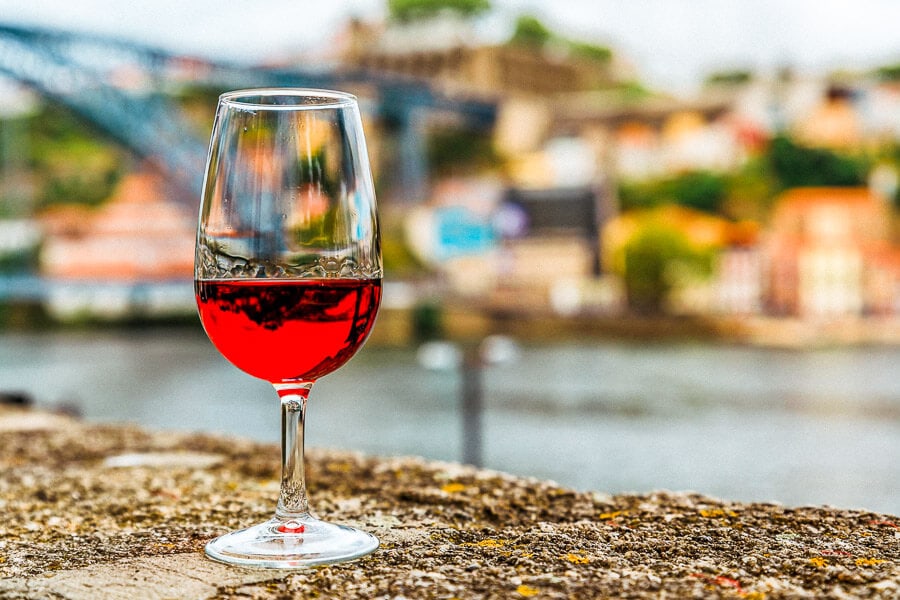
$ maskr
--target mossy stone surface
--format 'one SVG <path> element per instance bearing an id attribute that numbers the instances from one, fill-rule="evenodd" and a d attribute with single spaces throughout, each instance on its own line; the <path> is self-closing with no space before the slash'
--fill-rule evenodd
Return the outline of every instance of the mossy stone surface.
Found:
<path id="1" fill-rule="evenodd" d="M 415 458 L 381 458 L 331 451 L 308 451 L 310 496 L 317 515 L 370 530 L 382 540 L 379 550 L 355 562 L 290 572 L 241 569 L 207 560 L 202 547 L 211 537 L 270 517 L 278 491 L 278 448 L 226 437 L 148 431 L 131 426 L 97 425 L 45 413 L 0 407 L 0 570 L 0 598 L 94 599 L 143 598 L 604 598 L 900 598 L 900 520 L 895 516 L 834 508 L 727 502 L 691 493 L 659 492 L 618 496 L 570 491 L 554 484 Z"/>

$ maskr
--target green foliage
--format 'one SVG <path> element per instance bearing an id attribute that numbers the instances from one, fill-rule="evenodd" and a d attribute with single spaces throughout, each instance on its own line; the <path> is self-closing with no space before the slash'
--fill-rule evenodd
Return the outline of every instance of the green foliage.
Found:
<path id="1" fill-rule="evenodd" d="M 35 270 L 38 264 L 38 259 L 39 251 L 37 247 L 32 249 L 8 253 L 0 253 L 0 273 L 18 273 L 29 272 Z"/>
<path id="2" fill-rule="evenodd" d="M 696 250 L 683 232 L 676 227 L 657 220 L 650 220 L 624 246 L 624 280 L 629 308 L 641 314 L 658 314 L 663 312 L 667 298 L 676 283 L 673 273 L 678 265 L 694 271 L 709 270 L 710 254 Z"/>
<path id="3" fill-rule="evenodd" d="M 672 180 L 670 184 L 672 196 L 677 199 L 678 204 L 706 212 L 717 213 L 726 194 L 726 182 L 725 177 L 705 171 L 695 171 L 684 174 Z"/>
<path id="4" fill-rule="evenodd" d="M 76 203 L 94 205 L 100 204 L 110 196 L 123 171 L 125 159 L 123 152 L 97 135 L 92 129 L 61 107 L 50 104 L 30 119 L 29 127 L 30 137 L 28 165 L 38 173 L 38 180 L 44 184 L 37 192 L 37 205 L 43 207 L 57 204 Z"/>
<path id="5" fill-rule="evenodd" d="M 620 181 L 617 193 L 620 211 L 626 212 L 632 210 L 651 208 L 671 202 L 671 198 L 664 196 L 659 192 L 660 184 L 656 181 L 638 181 L 634 182 L 624 181 Z"/>
<path id="6" fill-rule="evenodd" d="M 500 165 L 501 160 L 494 148 L 489 134 L 465 129 L 443 129 L 432 132 L 429 136 L 427 146 L 428 162 L 434 174 L 441 175 L 450 175 L 475 172 L 492 169 Z"/>
<path id="7" fill-rule="evenodd" d="M 900 63 L 893 64 L 881 67 L 876 70 L 876 74 L 879 79 L 883 81 L 893 82 L 894 81 L 900 81 Z"/>
<path id="8" fill-rule="evenodd" d="M 873 162 L 881 161 L 892 165 L 895 170 L 900 174 L 900 143 L 896 142 L 883 149 L 883 155 L 873 159 Z M 896 210 L 900 211 L 900 187 L 899 185 L 892 199 L 893 204 Z"/>
<path id="9" fill-rule="evenodd" d="M 425 268 L 413 254 L 410 250 L 401 232 L 390 230 L 386 230 L 381 240 L 382 262 L 386 274 L 391 277 L 399 277 L 412 276 L 422 272 Z"/>
<path id="10" fill-rule="evenodd" d="M 513 44 L 539 48 L 553 38 L 552 32 L 538 19 L 532 15 L 522 15 L 517 18 L 515 29 L 510 41 Z"/>
<path id="11" fill-rule="evenodd" d="M 624 102 L 628 104 L 637 103 L 653 96 L 653 92 L 642 83 L 636 80 L 631 80 L 620 83 L 616 88 L 619 94 L 619 98 Z"/>
<path id="12" fill-rule="evenodd" d="M 649 208 L 670 204 L 675 204 L 711 213 L 719 213 L 727 194 L 727 180 L 726 176 L 704 171 L 692 171 L 672 177 L 653 181 L 620 184 L 619 197 L 622 210 Z"/>
<path id="13" fill-rule="evenodd" d="M 20 212 L 17 208 L 19 203 L 16 199 L 3 196 L 0 196 L 0 219 L 11 218 L 19 216 Z"/>
<path id="14" fill-rule="evenodd" d="M 33 330 L 47 327 L 51 325 L 51 320 L 42 305 L 30 302 L 24 303 L 0 301 L 0 331 L 5 330 Z"/>
<path id="15" fill-rule="evenodd" d="M 554 41 L 567 48 L 575 56 L 598 62 L 608 62 L 612 57 L 612 52 L 610 48 L 596 44 L 563 38 L 555 34 L 536 17 L 532 15 L 525 14 L 518 17 L 513 34 L 508 43 L 533 48 L 541 48 L 549 42 Z"/>
<path id="16" fill-rule="evenodd" d="M 573 54 L 592 61 L 601 62 L 607 62 L 611 60 L 613 55 L 612 50 L 608 47 L 586 42 L 570 41 L 569 47 Z"/>
<path id="17" fill-rule="evenodd" d="M 388 12 L 391 19 L 402 22 L 406 22 L 434 17 L 444 12 L 452 12 L 464 17 L 473 17 L 488 11 L 491 7 L 489 0 L 388 0 Z"/>
<path id="18" fill-rule="evenodd" d="M 412 319 L 413 333 L 417 341 L 422 342 L 443 338 L 443 311 L 441 305 L 436 302 L 426 301 L 417 304 L 414 308 L 412 314 Z"/>
<path id="19" fill-rule="evenodd" d="M 107 168 L 97 169 L 87 168 L 83 170 L 78 170 L 58 172 L 49 172 L 38 201 L 39 206 L 44 207 L 60 204 L 75 204 L 98 205 L 109 198 L 119 178 L 120 173 L 117 167 L 111 165 Z"/>
<path id="20" fill-rule="evenodd" d="M 734 70 L 730 71 L 723 71 L 710 74 L 705 80 L 705 85 L 737 85 L 749 82 L 753 76 L 750 71 L 740 70 Z"/>
<path id="21" fill-rule="evenodd" d="M 721 206 L 721 214 L 733 220 L 747 220 L 762 222 L 766 220 L 768 211 L 780 187 L 769 166 L 768 156 L 757 156 L 751 158 L 737 170 L 728 176 L 726 197 Z"/>
<path id="22" fill-rule="evenodd" d="M 620 183 L 618 192 L 621 210 L 642 209 L 675 204 L 737 219 L 763 220 L 772 199 L 782 190 L 794 187 L 825 186 L 856 186 L 865 185 L 872 157 L 844 155 L 827 149 L 802 146 L 784 134 L 772 138 L 766 153 L 749 161 L 735 172 L 723 174 L 706 171 L 692 171 L 669 177 L 645 181 L 627 181 Z M 900 163 L 900 155 L 895 162 Z"/>
<path id="23" fill-rule="evenodd" d="M 864 160 L 840 155 L 824 148 L 808 148 L 796 143 L 786 136 L 780 135 L 772 139 L 769 150 L 769 162 L 774 175 L 784 189 L 795 187 L 814 186 L 859 186 L 865 183 L 867 168 Z"/>
<path id="24" fill-rule="evenodd" d="M 306 185 L 311 185 L 320 193 L 327 197 L 335 197 L 340 183 L 338 175 L 335 171 L 335 166 L 330 164 L 328 155 L 323 147 L 308 155 L 299 156 L 296 164 L 297 184 L 301 186 Z"/>

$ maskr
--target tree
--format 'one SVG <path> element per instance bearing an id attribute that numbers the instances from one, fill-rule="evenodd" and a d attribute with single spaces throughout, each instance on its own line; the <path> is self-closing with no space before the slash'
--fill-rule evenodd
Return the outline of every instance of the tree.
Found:
<path id="1" fill-rule="evenodd" d="M 503 163 L 493 146 L 490 136 L 484 133 L 466 129 L 447 128 L 433 131 L 429 134 L 427 146 L 428 164 L 434 174 L 439 175 L 459 175 L 465 173 L 470 173 L 488 171 L 499 167 Z"/>
<path id="2" fill-rule="evenodd" d="M 63 107 L 54 103 L 47 103 L 39 112 L 29 118 L 30 142 L 28 164 L 37 174 L 41 184 L 36 193 L 37 206 L 41 208 L 57 204 L 78 204 L 99 205 L 108 199 L 126 167 L 127 156 L 120 148 L 102 137 L 91 126 Z"/>
<path id="3" fill-rule="evenodd" d="M 678 204 L 687 207 L 710 213 L 718 213 L 726 194 L 726 182 L 725 177 L 706 171 L 692 171 L 684 174 L 670 181 L 670 188 L 672 196 L 677 199 Z"/>
<path id="4" fill-rule="evenodd" d="M 893 64 L 881 67 L 876 70 L 876 76 L 883 81 L 895 82 L 900 80 L 900 63 Z"/>
<path id="5" fill-rule="evenodd" d="M 464 17 L 473 17 L 489 11 L 491 7 L 489 0 L 388 0 L 388 11 L 391 19 L 402 22 L 431 18 L 445 12 L 454 13 Z"/>
<path id="6" fill-rule="evenodd" d="M 670 206 L 644 211 L 633 211 L 619 216 L 609 223 L 604 231 L 604 263 L 609 271 L 622 277 L 629 307 L 638 314 L 659 314 L 664 312 L 671 291 L 709 276 L 712 270 L 713 257 L 722 244 L 727 232 L 723 229 L 724 220 L 695 211 Z"/>
<path id="7" fill-rule="evenodd" d="M 517 18 L 515 29 L 509 43 L 525 46 L 539 48 L 553 38 L 552 32 L 538 19 L 531 15 L 522 15 Z"/>
<path id="8" fill-rule="evenodd" d="M 665 303 L 674 284 L 671 267 L 674 262 L 692 260 L 695 254 L 686 236 L 679 230 L 660 222 L 652 222 L 643 227 L 624 247 L 624 280 L 628 304 L 631 309 L 640 314 L 659 314 L 664 311 Z"/>
<path id="9" fill-rule="evenodd" d="M 613 55 L 612 50 L 608 47 L 592 43 L 570 40 L 568 43 L 570 49 L 573 54 L 592 61 L 605 63 L 610 61 Z"/>
<path id="10" fill-rule="evenodd" d="M 608 47 L 592 43 L 568 39 L 557 35 L 547 28 L 536 16 L 526 14 L 518 17 L 514 32 L 508 43 L 512 44 L 540 49 L 549 42 L 553 41 L 566 48 L 572 55 L 596 62 L 608 62 L 612 57 L 612 51 Z"/>
<path id="11" fill-rule="evenodd" d="M 725 176 L 706 171 L 691 171 L 671 177 L 639 183 L 624 183 L 620 185 L 619 193 L 621 208 L 625 210 L 640 208 L 649 208 L 670 204 L 675 204 L 711 213 L 718 213 L 727 195 L 727 180 Z"/>
<path id="12" fill-rule="evenodd" d="M 744 70 L 733 70 L 731 71 L 723 71 L 715 72 L 706 77 L 704 82 L 706 86 L 725 85 L 738 85 L 747 83 L 751 81 L 753 77 L 752 72 Z"/>
<path id="13" fill-rule="evenodd" d="M 783 188 L 811 186 L 857 186 L 865 184 L 866 170 L 864 162 L 860 159 L 844 156 L 823 148 L 809 148 L 796 143 L 786 136 L 780 135 L 772 139 L 769 151 L 770 166 Z"/>

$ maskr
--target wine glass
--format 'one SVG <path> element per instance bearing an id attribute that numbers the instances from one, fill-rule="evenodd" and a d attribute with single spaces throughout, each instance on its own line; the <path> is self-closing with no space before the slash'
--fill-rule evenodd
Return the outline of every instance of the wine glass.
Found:
<path id="1" fill-rule="evenodd" d="M 335 91 L 279 88 L 232 91 L 220 96 L 212 132 L 200 210 L 195 259 L 195 290 L 201 323 L 213 344 L 224 357 L 246 373 L 271 382 L 280 398 L 282 421 L 282 470 L 280 495 L 273 519 L 217 538 L 206 544 L 206 555 L 223 562 L 257 567 L 291 568 L 349 560 L 372 552 L 379 544 L 374 536 L 350 527 L 322 522 L 309 512 L 304 469 L 304 427 L 307 398 L 315 381 L 345 364 L 362 345 L 370 332 L 380 303 L 382 273 L 378 216 L 358 104 L 353 95 Z"/>

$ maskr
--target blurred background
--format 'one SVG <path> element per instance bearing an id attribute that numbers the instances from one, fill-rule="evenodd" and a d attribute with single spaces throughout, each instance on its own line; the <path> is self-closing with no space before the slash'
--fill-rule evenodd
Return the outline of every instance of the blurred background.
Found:
<path id="1" fill-rule="evenodd" d="M 892 1 L 642 1 L 363 0 L 333 3 L 172 1 L 137 3 L 0 0 L 0 398 L 78 414 L 93 421 L 130 421 L 153 427 L 218 432 L 267 441 L 278 439 L 277 401 L 269 385 L 240 373 L 215 352 L 198 325 L 192 290 L 193 240 L 206 147 L 218 93 L 230 89 L 273 85 L 340 88 L 360 96 L 382 216 L 386 284 L 383 308 L 367 346 L 345 367 L 318 383 L 310 406 L 309 444 L 390 455 L 407 454 L 464 462 L 602 492 L 690 489 L 730 499 L 865 508 L 900 514 L 900 242 L 900 43 L 895 32 L 900 6 Z"/>

